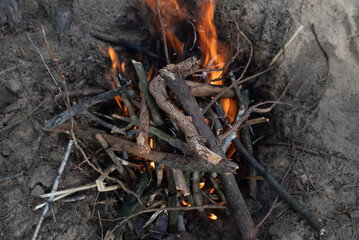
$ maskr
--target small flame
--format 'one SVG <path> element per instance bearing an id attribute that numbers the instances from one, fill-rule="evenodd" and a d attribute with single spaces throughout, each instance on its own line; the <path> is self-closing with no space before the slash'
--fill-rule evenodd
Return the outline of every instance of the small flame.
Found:
<path id="1" fill-rule="evenodd" d="M 207 217 L 212 220 L 217 220 L 218 217 L 214 214 L 213 213 L 209 213 L 211 214 Z"/>
<path id="2" fill-rule="evenodd" d="M 152 64 L 148 72 L 147 77 L 147 79 L 150 83 L 151 78 L 154 68 L 154 64 Z"/>
<path id="3" fill-rule="evenodd" d="M 116 53 L 112 47 L 110 46 L 107 50 L 108 53 L 111 59 L 112 64 L 112 68 L 113 68 L 116 74 L 121 72 L 122 73 L 124 74 L 125 72 L 125 63 L 123 62 L 121 63 Z M 125 116 L 129 116 L 128 110 L 127 110 L 126 106 L 122 107 L 122 103 L 121 105 L 122 100 L 120 96 L 115 96 L 115 99 L 121 110 L 123 110 Z M 114 89 L 120 86 L 116 86 L 115 82 L 112 82 L 112 88 Z"/>
<path id="4" fill-rule="evenodd" d="M 112 63 L 112 67 L 116 72 L 117 73 L 121 71 L 120 64 L 120 62 L 117 55 L 112 47 L 110 46 L 108 49 L 108 53 L 111 59 Z"/>
<path id="5" fill-rule="evenodd" d="M 121 73 L 125 74 L 125 62 L 120 62 L 118 57 L 116 53 L 112 47 L 110 46 L 107 51 L 111 59 L 112 64 L 112 68 L 114 69 L 116 73 Z"/>
<path id="6" fill-rule="evenodd" d="M 185 201 L 183 201 L 181 202 L 183 206 L 187 206 L 190 207 L 191 206 L 189 202 Z"/>
<path id="7" fill-rule="evenodd" d="M 122 100 L 120 96 L 116 96 L 114 97 L 117 103 L 121 110 L 123 109 L 122 106 L 121 102 Z M 112 88 L 115 89 L 116 87 L 114 82 L 110 83 L 112 84 Z"/>
<path id="8" fill-rule="evenodd" d="M 178 22 L 182 22 L 185 18 L 185 12 L 184 8 L 180 6 L 176 0 L 157 0 L 158 4 L 165 29 L 166 38 L 169 42 L 175 51 L 182 54 L 184 45 L 184 43 L 179 40 L 174 33 L 175 32 L 175 28 Z M 156 4 L 155 0 L 144 0 L 147 4 L 157 16 L 157 11 Z M 158 20 L 158 29 L 162 29 L 159 25 L 159 21 Z"/>
<path id="9" fill-rule="evenodd" d="M 231 142 L 227 148 L 226 152 L 226 156 L 228 159 L 231 158 L 236 151 L 236 150 L 232 143 Z"/>
<path id="10" fill-rule="evenodd" d="M 149 144 L 151 149 L 153 149 L 153 138 L 149 138 Z"/>
<path id="11" fill-rule="evenodd" d="M 125 62 L 122 62 L 120 65 L 120 66 L 121 71 L 124 75 L 126 71 L 125 70 Z"/>
<path id="12" fill-rule="evenodd" d="M 212 194 L 216 191 L 214 190 L 216 189 L 212 188 L 209 193 Z"/>
<path id="13" fill-rule="evenodd" d="M 148 167 L 152 170 L 155 169 L 155 163 L 154 162 L 150 162 L 150 167 Z"/>
<path id="14" fill-rule="evenodd" d="M 200 182 L 199 187 L 201 189 L 204 187 L 205 183 L 206 182 Z"/>

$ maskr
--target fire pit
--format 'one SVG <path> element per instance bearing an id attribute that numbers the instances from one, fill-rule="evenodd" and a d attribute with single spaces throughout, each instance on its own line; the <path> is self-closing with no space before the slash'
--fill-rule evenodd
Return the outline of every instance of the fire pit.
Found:
<path id="1" fill-rule="evenodd" d="M 270 112 L 276 105 L 284 104 L 281 100 L 289 86 L 285 87 L 279 99 L 254 104 L 250 102 L 248 85 L 278 65 L 283 49 L 275 56 L 267 68 L 252 75 L 248 74 L 253 55 L 253 44 L 235 21 L 225 20 L 232 32 L 228 39 L 219 38 L 214 18 L 216 2 L 208 0 L 187 4 L 183 1 L 145 0 L 152 16 L 145 16 L 157 28 L 153 34 L 149 33 L 151 45 L 135 43 L 101 31 L 92 31 L 91 35 L 98 40 L 110 43 L 106 49 L 97 48 L 109 60 L 103 76 L 107 90 L 93 90 L 74 92 L 68 90 L 62 69 L 46 39 L 46 32 L 42 29 L 46 46 L 60 73 L 64 90 L 56 99 L 64 99 L 68 109 L 46 121 L 44 128 L 48 131 L 67 133 L 71 139 L 51 192 L 40 196 L 49 200 L 35 207 L 44 210 L 33 236 L 35 240 L 44 217 L 53 202 L 90 188 L 95 188 L 100 192 L 112 192 L 120 201 L 118 212 L 104 239 L 115 239 L 133 234 L 130 229 L 134 229 L 137 237 L 144 238 L 148 235 L 158 240 L 168 233 L 186 232 L 186 219 L 195 216 L 204 221 L 214 221 L 228 214 L 232 216 L 242 239 L 255 239 L 258 229 L 265 219 L 255 226 L 238 185 L 239 180 L 247 182 L 246 197 L 257 199 L 257 181 L 266 180 L 291 207 L 303 216 L 316 231 L 323 235 L 324 228 L 311 213 L 283 189 L 280 185 L 254 157 L 251 133 L 251 125 L 266 124 L 270 119 L 262 117 L 252 117 L 253 113 L 260 114 Z M 73 144 L 79 151 L 84 160 L 97 174 L 97 179 L 85 185 L 57 191 L 57 185 Z M 58 31 L 65 31 L 71 18 L 68 12 L 60 12 Z M 131 61 L 119 57 L 112 45 L 124 47 L 132 57 Z M 95 95 L 75 104 L 71 103 L 70 96 L 80 96 Z M 96 151 L 104 153 L 101 161 L 96 161 L 89 155 L 96 156 Z M 301 26 L 284 47 L 288 47 L 300 30 Z"/>

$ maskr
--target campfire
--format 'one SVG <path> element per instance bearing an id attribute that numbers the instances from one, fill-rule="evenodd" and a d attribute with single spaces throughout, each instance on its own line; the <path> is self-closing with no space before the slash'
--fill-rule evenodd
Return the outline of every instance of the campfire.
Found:
<path id="1" fill-rule="evenodd" d="M 255 226 L 234 176 L 236 174 L 247 180 L 249 196 L 256 200 L 258 179 L 266 179 L 294 209 L 303 215 L 316 230 L 323 232 L 323 228 L 309 212 L 280 187 L 279 183 L 254 159 L 250 127 L 255 124 L 264 124 L 268 122 L 268 118 L 250 118 L 252 113 L 267 113 L 281 100 L 264 102 L 250 106 L 249 94 L 244 84 L 270 70 L 273 66 L 253 76 L 246 76 L 246 72 L 250 65 L 253 53 L 252 44 L 235 22 L 228 22 L 233 28 L 234 33 L 230 41 L 220 41 L 214 20 L 215 2 L 208 0 L 200 1 L 197 6 L 197 14 L 195 18 L 189 17 L 188 6 L 179 1 L 153 0 L 145 0 L 153 15 L 153 23 L 162 37 L 160 42 L 163 50 L 154 51 L 156 46 L 143 47 L 102 32 L 92 32 L 91 35 L 100 40 L 111 43 L 106 50 L 100 49 L 111 62 L 104 74 L 104 80 L 109 87 L 108 91 L 99 94 L 70 107 L 69 92 L 66 88 L 68 110 L 61 113 L 46 122 L 45 129 L 49 131 L 65 132 L 70 135 L 76 148 L 80 151 L 86 162 L 97 174 L 97 180 L 84 186 L 76 186 L 70 189 L 45 194 L 41 197 L 50 197 L 51 202 L 85 189 L 96 188 L 100 192 L 115 191 L 121 198 L 120 208 L 112 225 L 107 231 L 105 239 L 119 239 L 122 234 L 126 234 L 129 224 L 136 232 L 137 236 L 144 237 L 152 234 L 153 238 L 160 239 L 168 232 L 186 232 L 186 214 L 194 214 L 207 221 L 214 221 L 226 215 L 226 207 L 232 216 L 243 239 L 255 239 L 259 225 Z M 115 50 L 110 46 L 119 44 L 146 57 L 150 64 L 143 64 L 139 58 L 129 61 L 118 57 Z M 104 159 L 100 162 L 94 162 L 89 150 L 100 149 Z M 239 59 L 240 48 L 247 47 L 247 59 Z M 186 26 L 186 34 L 177 34 Z M 246 62 L 242 67 L 238 62 Z M 37 208 L 49 205 L 41 204 Z M 187 34 L 190 28 L 192 34 Z"/>

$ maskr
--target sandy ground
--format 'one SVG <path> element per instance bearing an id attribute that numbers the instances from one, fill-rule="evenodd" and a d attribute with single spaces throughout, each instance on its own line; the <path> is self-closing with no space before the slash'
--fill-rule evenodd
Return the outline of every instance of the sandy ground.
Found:
<path id="1" fill-rule="evenodd" d="M 288 82 L 293 81 L 283 101 L 292 103 L 295 107 L 281 106 L 269 115 L 272 123 L 263 131 L 271 136 L 259 142 L 256 148 L 256 155 L 279 181 L 294 160 L 294 166 L 283 186 L 313 212 L 325 226 L 327 233 L 322 239 L 358 239 L 359 235 L 359 126 L 358 122 L 359 106 L 359 2 L 354 0 L 330 1 L 293 1 L 279 0 L 235 1 L 219 1 L 216 16 L 219 20 L 230 17 L 238 22 L 242 31 L 247 34 L 254 45 L 255 52 L 249 73 L 254 73 L 266 68 L 270 60 L 301 23 L 305 28 L 285 52 L 285 58 L 281 65 L 266 75 L 261 77 L 252 89 L 251 98 L 256 101 L 277 98 Z M 135 19 L 136 15 L 131 10 L 137 3 L 124 1 L 68 1 L 39 0 L 35 1 L 19 1 L 22 17 L 21 23 L 11 32 L 6 24 L 0 28 L 0 126 L 4 127 L 33 109 L 56 88 L 39 55 L 27 37 L 27 32 L 41 52 L 48 66 L 58 80 L 58 75 L 44 44 L 41 33 L 41 24 L 45 29 L 49 41 L 64 70 L 70 89 L 94 87 L 103 87 L 103 73 L 106 63 L 89 32 L 93 30 L 110 31 L 126 37 L 141 38 L 141 34 L 137 34 L 119 27 L 122 19 Z M 0 183 L 0 239 L 29 239 L 42 212 L 31 209 L 40 202 L 39 195 L 50 190 L 67 143 L 66 136 L 47 133 L 42 128 L 45 120 L 65 109 L 63 104 L 50 102 L 46 104 L 19 125 L 0 134 L 0 176 L 7 176 L 20 172 L 25 173 L 21 177 Z M 39 239 L 54 239 L 76 211 L 71 227 L 62 235 L 62 239 L 95 239 L 102 234 L 97 219 L 92 217 L 93 207 L 88 205 L 96 198 L 96 191 L 87 191 L 85 200 L 74 203 L 59 203 L 55 205 L 57 223 L 52 222 L 50 214 L 45 219 Z M 260 229 L 258 239 L 318 239 L 317 235 L 307 223 L 280 199 L 271 216 Z M 195 227 L 188 227 L 192 232 L 181 236 L 185 239 L 233 239 L 237 231 L 221 222 L 206 236 Z M 78 154 L 73 154 L 61 180 L 61 189 L 93 181 L 73 168 L 83 160 Z M 60 40 L 51 24 L 51 16 L 58 7 L 72 11 L 72 22 L 67 36 Z M 256 209 L 252 209 L 254 219 L 257 223 L 265 214 L 276 196 L 266 183 L 261 183 Z M 314 152 L 321 151 L 319 155 L 279 145 L 279 143 L 293 143 L 292 147 L 301 147 Z M 328 63 L 311 29 L 311 24 L 314 24 L 319 43 L 328 56 Z M 114 204 L 108 206 L 107 218 L 113 217 L 116 208 Z M 2 71 L 17 66 L 6 72 Z M 108 196 L 101 196 L 100 201 Z"/>

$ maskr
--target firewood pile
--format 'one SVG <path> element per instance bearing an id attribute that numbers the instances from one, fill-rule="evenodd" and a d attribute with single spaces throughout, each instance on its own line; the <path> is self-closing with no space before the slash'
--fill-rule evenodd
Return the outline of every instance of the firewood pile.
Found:
<path id="1" fill-rule="evenodd" d="M 48 131 L 68 134 L 76 148 L 97 177 L 96 181 L 86 185 L 58 191 L 54 187 L 52 192 L 40 197 L 49 198 L 49 203 L 86 189 L 95 188 L 100 192 L 114 192 L 120 199 L 120 209 L 110 229 L 106 229 L 107 233 L 105 239 L 117 239 L 128 230 L 135 229 L 138 238 L 149 236 L 160 240 L 166 232 L 177 232 L 186 231 L 185 222 L 186 213 L 198 214 L 202 218 L 216 219 L 214 211 L 220 211 L 231 214 L 243 239 L 255 239 L 259 224 L 254 224 L 234 175 L 239 174 L 239 165 L 246 170 L 243 177 L 247 179 L 249 196 L 256 200 L 258 179 L 265 179 L 292 208 L 300 213 L 318 232 L 323 233 L 323 227 L 310 213 L 282 188 L 278 183 L 253 156 L 253 151 L 250 127 L 255 124 L 265 124 L 270 120 L 263 117 L 252 118 L 251 113 L 266 113 L 278 105 L 288 86 L 278 100 L 262 102 L 251 106 L 248 91 L 243 84 L 253 80 L 277 66 L 275 58 L 266 70 L 248 77 L 246 73 L 250 65 L 253 53 L 252 43 L 235 22 L 229 22 L 233 27 L 235 34 L 231 49 L 219 41 L 213 19 L 215 4 L 211 1 L 204 1 L 197 19 L 189 24 L 193 27 L 192 46 L 185 45 L 176 36 L 173 24 L 186 21 L 184 6 L 179 7 L 177 2 L 146 0 L 153 14 L 158 31 L 162 36 L 161 46 L 164 50 L 154 53 L 149 50 L 101 32 L 91 32 L 92 36 L 103 41 L 122 45 L 129 49 L 139 51 L 153 61 L 151 69 L 147 69 L 139 60 L 133 60 L 125 64 L 119 60 L 114 50 L 109 46 L 104 53 L 112 61 L 104 78 L 111 88 L 103 92 L 75 93 L 79 95 L 95 94 L 72 106 L 70 99 L 72 92 L 67 90 L 66 79 L 62 76 L 65 93 L 62 97 L 66 99 L 67 110 L 46 121 L 44 128 Z M 240 48 L 247 47 L 247 57 L 245 66 L 238 66 Z M 95 151 L 100 152 L 102 161 L 94 161 Z M 56 63 L 56 59 L 48 46 L 49 51 Z M 50 206 L 45 203 L 36 208 Z M 60 74 L 62 68 L 57 64 Z M 127 76 L 136 76 L 130 80 Z M 140 216 L 147 221 L 140 221 Z"/>

